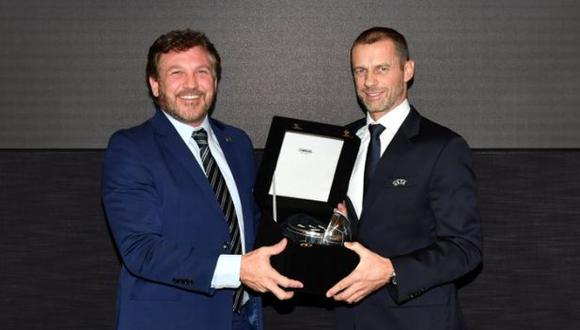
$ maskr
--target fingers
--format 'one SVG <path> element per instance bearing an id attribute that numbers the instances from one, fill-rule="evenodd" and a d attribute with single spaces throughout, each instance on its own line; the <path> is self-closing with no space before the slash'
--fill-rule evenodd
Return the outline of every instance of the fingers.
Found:
<path id="1" fill-rule="evenodd" d="M 303 284 L 299 281 L 295 280 L 282 276 L 282 277 L 280 280 L 276 281 L 276 284 L 281 287 L 286 288 L 296 289 L 303 288 Z"/>
<path id="2" fill-rule="evenodd" d="M 367 257 L 369 254 L 370 250 L 369 250 L 361 244 L 357 242 L 345 242 L 344 245 L 347 249 L 354 251 L 360 257 L 362 262 L 363 257 Z"/>
<path id="3" fill-rule="evenodd" d="M 250 252 L 247 254 L 254 253 L 260 255 L 263 257 L 265 256 L 268 258 L 273 255 L 275 255 L 279 254 L 285 250 L 287 243 L 287 239 L 285 238 L 279 242 L 273 245 L 269 246 L 264 246 Z"/>
<path id="4" fill-rule="evenodd" d="M 346 205 L 344 201 L 340 203 L 339 202 L 336 208 L 338 211 L 344 214 L 347 214 L 348 213 Z"/>
<path id="5" fill-rule="evenodd" d="M 365 249 L 360 243 L 356 242 L 345 242 L 344 245 L 347 248 L 355 252 L 360 255 L 364 250 Z"/>
<path id="6" fill-rule="evenodd" d="M 303 287 L 303 284 L 299 281 L 289 278 L 281 274 L 274 269 L 272 269 L 273 273 L 271 277 L 276 285 L 280 287 L 286 288 L 290 288 L 294 289 Z"/>
<path id="7" fill-rule="evenodd" d="M 268 279 L 263 281 L 263 283 L 265 290 L 270 292 L 280 300 L 284 300 L 292 298 L 294 296 L 294 292 L 285 290 L 283 289 L 295 289 L 302 288 L 303 284 L 298 281 L 290 279 L 276 272 L 272 276 L 272 277 Z"/>
<path id="8" fill-rule="evenodd" d="M 344 301 L 350 304 L 356 303 L 365 297 L 369 292 L 367 287 L 361 282 L 352 280 L 344 289 L 337 292 L 332 298 L 337 301 Z"/>
<path id="9" fill-rule="evenodd" d="M 338 301 L 344 301 L 348 303 L 349 304 L 353 304 L 358 302 L 363 299 L 367 295 L 367 291 L 360 287 L 351 286 L 346 290 L 333 298 Z"/>
<path id="10" fill-rule="evenodd" d="M 271 265 L 269 261 L 269 256 L 282 252 L 285 248 L 288 240 L 284 239 L 274 245 L 260 248 L 247 254 L 242 257 L 242 264 L 240 274 L 240 280 L 247 286 L 259 292 L 270 292 L 280 300 L 290 299 L 294 296 L 294 292 L 285 290 L 286 289 L 298 289 L 304 287 L 301 282 L 287 277 L 281 274 L 275 269 Z"/>
<path id="11" fill-rule="evenodd" d="M 286 287 L 287 288 L 295 288 L 300 289 L 298 288 L 303 288 L 303 283 L 297 280 L 289 279 L 289 281 Z"/>
<path id="12" fill-rule="evenodd" d="M 287 243 L 287 239 L 285 238 L 279 242 L 274 245 L 270 246 L 263 247 L 262 249 L 264 249 L 268 255 L 276 255 L 282 252 L 283 252 L 286 247 Z"/>
<path id="13" fill-rule="evenodd" d="M 292 298 L 294 295 L 294 291 L 287 291 L 276 285 L 273 285 L 267 288 L 268 289 L 267 291 L 271 292 L 274 296 L 280 300 L 286 300 Z"/>
<path id="14" fill-rule="evenodd" d="M 327 298 L 331 298 L 337 301 L 344 301 L 350 304 L 356 303 L 368 295 L 368 291 L 363 284 L 351 278 L 347 277 L 338 283 L 333 287 L 327 291 L 326 296 Z"/>
<path id="15" fill-rule="evenodd" d="M 346 288 L 352 285 L 353 281 L 351 274 L 340 281 L 327 291 L 326 295 L 327 299 L 335 296 Z"/>
<path id="16" fill-rule="evenodd" d="M 267 289 L 277 298 L 280 300 L 286 300 L 291 298 L 294 296 L 294 292 L 292 291 L 286 291 L 275 285 L 272 286 Z"/>
<path id="17" fill-rule="evenodd" d="M 280 300 L 284 300 L 292 298 L 294 294 L 292 291 L 286 291 L 281 288 L 274 280 L 265 278 L 267 279 L 262 280 L 256 288 L 253 288 L 254 290 L 262 293 L 269 292 L 271 293 Z"/>

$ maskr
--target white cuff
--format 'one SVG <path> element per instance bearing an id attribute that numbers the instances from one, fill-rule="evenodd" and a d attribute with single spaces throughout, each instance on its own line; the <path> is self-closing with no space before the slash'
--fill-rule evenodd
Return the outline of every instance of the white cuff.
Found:
<path id="1" fill-rule="evenodd" d="M 230 288 L 238 288 L 241 284 L 240 279 L 241 255 L 234 255 L 224 254 L 219 256 L 214 273 L 212 278 L 211 287 L 215 289 Z"/>

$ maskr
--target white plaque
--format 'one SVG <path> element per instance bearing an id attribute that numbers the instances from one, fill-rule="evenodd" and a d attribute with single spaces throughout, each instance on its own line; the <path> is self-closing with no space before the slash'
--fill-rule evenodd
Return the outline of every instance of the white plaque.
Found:
<path id="1" fill-rule="evenodd" d="M 344 142 L 340 139 L 304 133 L 286 132 L 283 140 L 272 181 L 275 185 L 275 195 L 280 196 L 324 202 L 328 201 L 334 177 Z M 272 183 L 268 194 L 274 195 Z"/>

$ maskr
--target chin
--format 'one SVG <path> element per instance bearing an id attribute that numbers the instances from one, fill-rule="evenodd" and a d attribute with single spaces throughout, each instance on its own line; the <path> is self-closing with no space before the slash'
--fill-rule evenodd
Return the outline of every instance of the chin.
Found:
<path id="1" fill-rule="evenodd" d="M 385 112 L 385 108 L 380 108 L 380 109 L 369 107 L 367 107 L 367 111 L 370 113 L 381 113 Z"/>

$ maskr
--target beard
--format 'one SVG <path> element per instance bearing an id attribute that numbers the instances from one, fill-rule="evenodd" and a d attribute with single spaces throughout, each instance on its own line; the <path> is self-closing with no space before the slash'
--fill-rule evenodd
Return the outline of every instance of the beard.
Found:
<path id="1" fill-rule="evenodd" d="M 201 123 L 209 111 L 213 102 L 213 96 L 196 89 L 187 89 L 181 91 L 175 95 L 168 95 L 162 92 L 160 92 L 157 102 L 162 109 L 179 121 L 188 124 L 197 124 Z M 189 101 L 179 98 L 187 95 L 192 96 L 197 96 L 200 98 Z"/>

